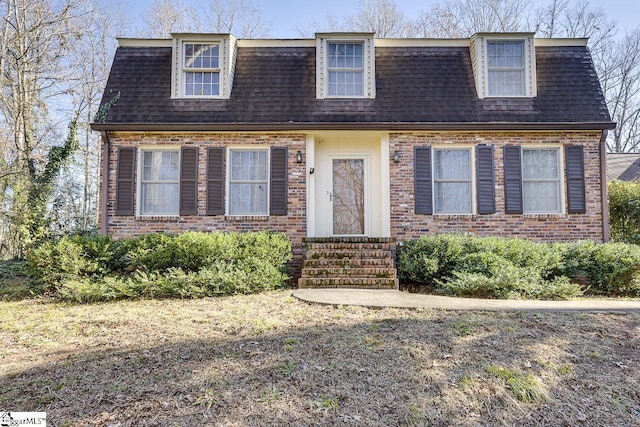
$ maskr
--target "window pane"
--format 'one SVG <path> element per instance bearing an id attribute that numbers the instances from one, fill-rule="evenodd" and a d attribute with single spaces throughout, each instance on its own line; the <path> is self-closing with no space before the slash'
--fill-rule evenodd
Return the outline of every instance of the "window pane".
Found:
<path id="1" fill-rule="evenodd" d="M 192 96 L 217 96 L 220 92 L 219 77 L 220 77 L 218 72 L 185 72 L 185 95 Z"/>
<path id="2" fill-rule="evenodd" d="M 523 164 L 523 179 L 558 179 L 558 150 L 554 149 L 541 149 L 539 150 L 523 150 L 523 156 L 522 160 Z"/>
<path id="3" fill-rule="evenodd" d="M 142 197 L 141 213 L 147 215 L 151 214 L 162 215 L 174 215 L 178 214 L 179 200 L 179 187 L 178 183 L 143 183 L 141 189 L 141 199 Z"/>
<path id="4" fill-rule="evenodd" d="M 470 175 L 470 152 L 467 150 L 436 150 L 434 162 L 435 174 L 435 179 L 469 179 Z"/>
<path id="5" fill-rule="evenodd" d="M 267 214 L 267 187 L 266 183 L 251 184 L 249 183 L 231 183 L 230 188 L 230 213 L 233 215 L 246 215 L 259 214 L 263 215 Z"/>
<path id="6" fill-rule="evenodd" d="M 554 213 L 560 211 L 558 189 L 559 185 L 558 182 L 544 182 L 528 181 L 523 184 L 524 211 L 530 213 Z"/>
<path id="7" fill-rule="evenodd" d="M 488 75 L 489 79 L 489 94 L 496 96 L 505 96 L 522 95 L 524 92 L 524 73 L 523 69 L 518 71 L 489 71 Z"/>
<path id="8" fill-rule="evenodd" d="M 328 92 L 329 96 L 363 96 L 363 72 L 341 72 L 329 71 Z"/>
<path id="9" fill-rule="evenodd" d="M 185 68 L 219 68 L 219 45 L 215 44 L 184 44 Z"/>
<path id="10" fill-rule="evenodd" d="M 267 181 L 267 152 L 263 150 L 259 151 L 239 150 L 231 151 L 231 181 Z"/>
<path id="11" fill-rule="evenodd" d="M 143 181 L 163 181 L 167 180 L 172 181 L 177 181 L 179 176 L 179 152 L 175 151 L 145 151 L 143 154 Z"/>
<path id="12" fill-rule="evenodd" d="M 559 150 L 555 149 L 523 149 L 522 154 L 523 197 L 525 212 L 534 213 L 556 213 L 561 211 L 559 155 Z"/>
<path id="13" fill-rule="evenodd" d="M 435 211 L 438 213 L 471 213 L 470 183 L 466 182 L 435 182 Z"/>
<path id="14" fill-rule="evenodd" d="M 515 96 L 524 94 L 524 42 L 489 42 L 487 45 L 487 56 L 489 87 L 489 94 L 496 96 Z"/>

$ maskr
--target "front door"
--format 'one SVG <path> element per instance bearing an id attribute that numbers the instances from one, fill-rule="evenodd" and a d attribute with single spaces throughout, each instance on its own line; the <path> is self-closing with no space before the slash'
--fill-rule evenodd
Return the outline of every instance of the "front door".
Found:
<path id="1" fill-rule="evenodd" d="M 332 157 L 332 187 L 330 198 L 332 205 L 332 234 L 337 236 L 358 235 L 366 235 L 366 207 L 365 198 L 366 192 L 365 185 L 366 157 L 361 157 Z"/>

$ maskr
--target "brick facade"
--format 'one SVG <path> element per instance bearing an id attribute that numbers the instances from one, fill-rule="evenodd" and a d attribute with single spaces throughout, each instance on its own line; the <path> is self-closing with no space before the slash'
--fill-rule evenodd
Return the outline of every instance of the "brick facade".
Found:
<path id="1" fill-rule="evenodd" d="M 399 241 L 430 234 L 462 232 L 482 236 L 523 237 L 538 241 L 568 241 L 586 239 L 603 242 L 602 193 L 600 167 L 600 132 L 559 132 L 465 132 L 391 133 L 390 138 L 390 152 L 399 151 L 401 160 L 398 164 L 390 163 L 391 225 L 391 237 Z M 413 147 L 427 145 L 443 147 L 465 145 L 471 147 L 479 144 L 494 144 L 496 213 L 489 215 L 415 215 L 414 210 L 414 190 Z M 524 147 L 538 145 L 563 146 L 567 144 L 579 144 L 584 146 L 586 214 L 552 214 L 548 215 L 530 214 L 505 214 L 503 152 L 504 145 L 520 145 Z M 566 193 L 566 175 L 562 164 L 564 187 Z"/>
<path id="2" fill-rule="evenodd" d="M 568 241 L 586 239 L 603 242 L 602 191 L 600 169 L 600 132 L 415 132 L 391 133 L 389 139 L 389 153 L 399 152 L 401 162 L 395 163 L 390 158 L 390 232 L 392 241 L 400 241 L 428 234 L 460 232 L 484 236 L 495 235 L 511 237 L 516 236 L 539 241 Z M 157 232 L 179 233 L 190 230 L 209 231 L 244 231 L 268 229 L 286 233 L 292 241 L 294 254 L 291 270 L 295 278 L 299 276 L 304 254 L 303 239 L 307 237 L 306 192 L 306 163 L 296 163 L 296 153 L 300 151 L 306 160 L 305 145 L 306 135 L 302 133 L 267 133 L 261 134 L 150 132 L 109 132 L 109 166 L 107 212 L 107 232 L 117 238 L 121 238 Z M 195 146 L 199 148 L 198 187 L 198 215 L 159 217 L 115 216 L 117 151 L 119 147 L 140 147 L 167 146 Z M 206 171 L 207 147 L 260 145 L 266 147 L 288 147 L 288 203 L 287 216 L 206 216 Z M 505 213 L 503 159 L 503 148 L 506 144 L 523 146 L 542 145 L 563 147 L 567 144 L 579 144 L 584 147 L 587 214 L 514 215 Z M 414 190 L 413 147 L 427 145 L 441 147 L 449 145 L 474 147 L 479 144 L 494 144 L 496 213 L 488 215 L 420 215 L 414 213 Z M 563 178 L 563 190 L 567 180 Z"/>
<path id="3" fill-rule="evenodd" d="M 298 276 L 302 261 L 302 240 L 306 235 L 306 188 L 305 163 L 296 163 L 296 152 L 305 150 L 305 134 L 235 134 L 140 132 L 109 132 L 110 147 L 109 158 L 109 180 L 107 210 L 108 214 L 107 233 L 117 238 L 123 238 L 158 232 L 177 233 L 191 230 L 204 231 L 243 231 L 268 229 L 286 233 L 291 240 L 294 254 L 292 268 L 294 275 Z M 116 216 L 115 212 L 117 151 L 119 147 L 133 147 L 170 146 L 195 146 L 199 147 L 198 184 L 198 215 L 192 216 L 150 217 Z M 244 146 L 259 145 L 266 147 L 289 147 L 288 170 L 288 214 L 284 216 L 206 216 L 206 171 L 207 148 L 214 147 Z M 99 218 L 100 223 L 105 219 Z"/>

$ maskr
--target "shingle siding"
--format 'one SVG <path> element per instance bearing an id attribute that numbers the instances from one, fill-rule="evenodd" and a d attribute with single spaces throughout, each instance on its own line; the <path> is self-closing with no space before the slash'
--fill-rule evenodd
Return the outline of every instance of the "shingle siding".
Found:
<path id="1" fill-rule="evenodd" d="M 103 99 L 104 104 L 120 91 L 120 99 L 108 112 L 106 123 L 314 123 L 401 123 L 560 122 L 606 122 L 610 120 L 588 50 L 584 47 L 536 47 L 538 94 L 536 98 L 477 98 L 469 49 L 462 47 L 376 47 L 376 99 L 316 99 L 316 50 L 309 47 L 238 47 L 234 81 L 230 99 L 171 99 L 171 49 L 163 47 L 120 47 L 117 51 Z"/>

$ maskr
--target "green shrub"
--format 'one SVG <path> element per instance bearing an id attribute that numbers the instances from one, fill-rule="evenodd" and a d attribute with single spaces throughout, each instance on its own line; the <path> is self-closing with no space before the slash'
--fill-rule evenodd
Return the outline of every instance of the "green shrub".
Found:
<path id="1" fill-rule="evenodd" d="M 616 241 L 636 244 L 640 244 L 640 184 L 633 182 L 613 181 L 608 185 L 609 201 L 610 221 L 612 240 Z"/>
<path id="2" fill-rule="evenodd" d="M 625 296 L 640 296 L 640 247 L 636 245 L 620 243 L 596 244 L 590 241 L 585 241 L 565 246 L 565 274 L 571 277 L 583 279 L 589 287 L 588 293 L 598 295 Z"/>
<path id="3" fill-rule="evenodd" d="M 107 237 L 93 236 L 74 236 L 44 243 L 29 254 L 30 271 L 47 290 L 64 300 L 80 302 L 107 301 L 128 298 L 193 298 L 209 296 L 251 293 L 283 287 L 287 279 L 286 264 L 291 258 L 291 243 L 285 235 L 266 231 L 249 233 L 221 233 L 188 232 L 175 237 L 163 234 L 152 234 L 116 242 Z"/>
<path id="4" fill-rule="evenodd" d="M 497 237 L 484 238 L 460 235 L 436 235 L 408 241 L 400 248 L 398 260 L 399 277 L 402 281 L 430 287 L 459 295 L 495 298 L 570 298 L 584 293 L 598 295 L 623 296 L 640 296 L 640 246 L 621 243 L 597 244 L 590 241 L 558 244 L 539 243 L 517 238 L 509 239 Z"/>

